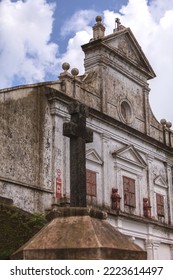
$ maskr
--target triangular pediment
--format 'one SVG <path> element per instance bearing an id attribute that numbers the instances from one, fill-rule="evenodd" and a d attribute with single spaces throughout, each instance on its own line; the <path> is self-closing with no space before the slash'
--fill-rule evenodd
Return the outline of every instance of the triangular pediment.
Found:
<path id="1" fill-rule="evenodd" d="M 160 174 L 159 176 L 157 176 L 154 180 L 154 184 L 159 186 L 164 187 L 166 188 L 167 186 L 165 181 L 164 180 Z"/>
<path id="2" fill-rule="evenodd" d="M 96 149 L 88 149 L 90 150 L 86 151 L 86 159 L 90 161 L 94 162 L 101 165 L 103 164 L 103 162 L 101 158 L 95 150 Z"/>
<path id="3" fill-rule="evenodd" d="M 118 150 L 113 152 L 112 155 L 115 158 L 120 159 L 127 162 L 140 167 L 143 168 L 147 167 L 145 162 L 139 153 L 134 147 L 133 145 L 129 145 L 129 146 L 124 147 Z"/>
<path id="4" fill-rule="evenodd" d="M 148 60 L 142 50 L 140 46 L 130 29 L 131 28 L 123 28 L 122 30 L 114 32 L 114 33 L 108 36 L 103 39 L 103 43 L 115 52 L 124 59 L 130 63 L 133 64 L 148 75 L 148 79 L 154 78 L 156 76 Z"/>

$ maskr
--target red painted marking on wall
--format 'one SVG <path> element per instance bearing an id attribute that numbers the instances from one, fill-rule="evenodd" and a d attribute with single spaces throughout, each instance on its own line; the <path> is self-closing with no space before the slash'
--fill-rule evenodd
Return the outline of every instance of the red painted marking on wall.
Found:
<path id="1" fill-rule="evenodd" d="M 62 182 L 61 177 L 61 170 L 59 169 L 57 170 L 56 185 L 56 197 L 59 198 L 62 196 L 61 193 Z"/>
<path id="2" fill-rule="evenodd" d="M 148 218 L 151 218 L 151 209 L 150 202 L 149 198 L 143 198 L 143 202 L 144 216 Z"/>

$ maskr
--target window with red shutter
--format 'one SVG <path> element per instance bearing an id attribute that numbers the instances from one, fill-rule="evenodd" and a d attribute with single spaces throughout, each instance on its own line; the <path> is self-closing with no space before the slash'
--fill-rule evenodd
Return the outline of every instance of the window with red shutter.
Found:
<path id="1" fill-rule="evenodd" d="M 135 186 L 135 180 L 127 177 L 123 176 L 123 182 L 124 198 L 124 205 L 129 206 L 134 208 L 136 207 L 136 203 Z"/>
<path id="2" fill-rule="evenodd" d="M 157 215 L 160 217 L 164 217 L 164 196 L 157 193 L 156 194 L 156 199 L 157 211 Z"/>
<path id="3" fill-rule="evenodd" d="M 96 196 L 96 172 L 92 171 L 87 169 L 86 172 L 86 191 L 87 195 L 94 196 Z"/>

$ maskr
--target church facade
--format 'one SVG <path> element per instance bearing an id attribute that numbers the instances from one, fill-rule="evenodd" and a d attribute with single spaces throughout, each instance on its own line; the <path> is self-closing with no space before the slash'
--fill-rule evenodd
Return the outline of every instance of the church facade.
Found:
<path id="1" fill-rule="evenodd" d="M 87 206 L 107 210 L 109 222 L 133 241 L 147 251 L 148 259 L 173 259 L 173 132 L 171 128 L 171 123 L 163 119 L 159 123 L 155 118 L 149 105 L 149 91 L 148 80 L 155 78 L 155 73 L 130 29 L 123 26 L 117 20 L 117 25 L 112 34 L 105 36 L 105 28 L 99 15 L 93 28 L 93 37 L 90 42 L 82 46 L 85 56 L 84 64 L 86 72 L 82 75 L 78 75 L 78 69 L 74 68 L 69 72 L 70 65 L 66 62 L 62 66 L 63 70 L 57 81 L 48 82 L 5 89 L 0 91 L 0 143 L 1 147 L 0 168 L 0 199 L 12 199 L 15 206 L 30 212 L 43 212 L 55 205 L 68 205 L 70 196 L 70 168 L 69 139 L 63 135 L 63 124 L 69 121 L 68 105 L 75 99 L 89 107 L 89 117 L 86 124 L 93 132 L 93 142 L 86 144 L 86 160 Z"/>

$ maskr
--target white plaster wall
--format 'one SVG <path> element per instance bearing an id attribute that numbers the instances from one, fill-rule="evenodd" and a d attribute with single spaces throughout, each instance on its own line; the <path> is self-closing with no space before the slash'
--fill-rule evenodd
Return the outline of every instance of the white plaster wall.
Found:
<path id="1" fill-rule="evenodd" d="M 144 251 L 145 249 L 145 240 L 137 238 L 135 238 L 134 243 L 141 247 Z"/>
<path id="2" fill-rule="evenodd" d="M 158 253 L 158 260 L 169 260 L 171 259 L 171 255 L 170 246 L 169 244 L 161 243 L 159 244 Z"/>
<path id="3" fill-rule="evenodd" d="M 94 143 L 90 143 L 90 148 L 93 147 L 97 152 L 103 156 L 103 139 L 97 135 L 103 135 L 107 139 L 106 150 L 107 148 L 106 154 L 107 152 L 106 160 L 104 160 L 104 167 L 107 172 L 107 176 L 108 180 L 105 180 L 104 184 L 104 188 L 106 191 L 105 204 L 110 206 L 110 202 L 111 188 L 117 185 L 120 190 L 122 186 L 122 176 L 125 175 L 135 179 L 137 184 L 137 196 L 138 200 L 137 207 L 134 214 L 143 215 L 143 197 L 146 197 L 150 195 L 150 188 L 153 187 L 153 196 L 158 187 L 154 183 L 155 175 L 152 174 L 156 171 L 157 175 L 161 174 L 164 179 L 166 175 L 165 170 L 164 163 L 167 159 L 166 154 L 162 151 L 158 151 L 158 149 L 135 137 L 129 135 L 125 132 L 108 124 L 95 120 L 92 117 L 91 121 L 88 121 L 88 125 L 90 128 L 94 128 Z M 148 156 L 152 157 L 152 169 L 147 170 L 147 167 L 143 169 L 131 165 L 127 162 L 120 162 L 116 165 L 115 159 L 112 156 L 112 152 L 130 144 L 133 145 L 144 160 L 148 167 Z M 165 206 L 167 203 L 167 193 L 164 188 L 160 186 L 161 191 L 165 196 Z M 151 172 L 150 184 L 153 185 L 149 187 L 148 176 L 147 172 Z M 154 212 L 154 216 L 157 220 L 157 216 L 155 212 L 155 205 L 151 205 Z M 165 207 L 165 216 L 167 222 L 168 212 L 167 214 L 168 209 Z M 151 203 L 154 204 L 155 200 L 151 198 Z M 123 199 L 120 204 L 123 208 Z"/>

